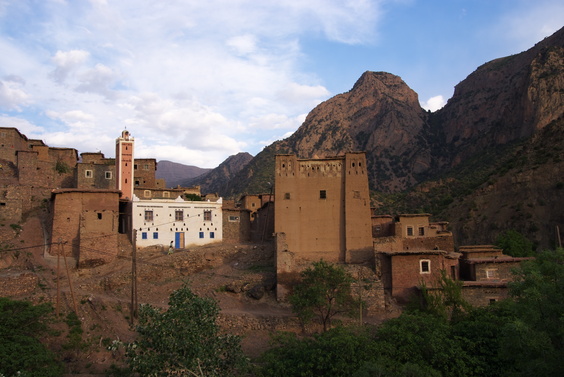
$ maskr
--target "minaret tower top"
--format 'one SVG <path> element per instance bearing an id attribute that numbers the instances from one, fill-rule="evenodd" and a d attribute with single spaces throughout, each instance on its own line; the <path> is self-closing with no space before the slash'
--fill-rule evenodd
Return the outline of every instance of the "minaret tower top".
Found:
<path id="1" fill-rule="evenodd" d="M 133 181 L 134 159 L 134 139 L 127 130 L 121 132 L 121 136 L 116 139 L 116 157 L 115 161 L 116 165 L 116 188 L 122 192 L 121 199 L 132 200 L 133 198 Z"/>

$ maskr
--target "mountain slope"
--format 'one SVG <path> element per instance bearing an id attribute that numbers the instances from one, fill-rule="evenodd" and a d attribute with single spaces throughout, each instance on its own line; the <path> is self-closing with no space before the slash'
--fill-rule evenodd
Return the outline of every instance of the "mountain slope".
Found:
<path id="1" fill-rule="evenodd" d="M 181 181 L 181 186 L 190 187 L 188 186 L 201 185 L 201 193 L 219 193 L 223 196 L 225 196 L 225 188 L 230 180 L 246 166 L 254 157 L 245 151 L 228 157 L 228 158 L 216 168 L 200 176 Z"/>
<path id="2" fill-rule="evenodd" d="M 175 187 L 180 184 L 187 179 L 196 177 L 201 175 L 212 170 L 213 169 L 207 169 L 176 163 L 169 161 L 163 160 L 158 162 L 156 174 L 155 175 L 157 179 L 165 179 L 167 187 Z"/>
<path id="3" fill-rule="evenodd" d="M 416 94 L 398 77 L 384 72 L 365 72 L 350 91 L 336 96 L 322 103 L 312 110 L 300 128 L 289 138 L 274 143 L 262 151 L 230 183 L 221 194 L 230 197 L 245 192 L 254 193 L 268 191 L 268 183 L 273 181 L 274 156 L 278 153 L 293 153 L 302 158 L 319 157 L 361 150 L 367 153 L 371 189 L 383 192 L 400 192 L 427 180 L 442 176 L 452 168 L 471 157 L 528 137 L 562 115 L 564 107 L 564 28 L 523 53 L 495 60 L 480 67 L 457 86 L 454 94 L 445 107 L 435 113 L 425 112 L 419 105 Z"/>
<path id="4" fill-rule="evenodd" d="M 445 107 L 437 112 L 435 123 L 439 125 L 444 136 L 444 146 L 448 149 L 450 164 L 455 165 L 464 159 L 484 149 L 502 145 L 515 140 L 530 137 L 533 133 L 559 118 L 564 108 L 564 28 L 538 43 L 530 49 L 520 54 L 494 60 L 483 65 L 456 86 L 454 94 Z"/>

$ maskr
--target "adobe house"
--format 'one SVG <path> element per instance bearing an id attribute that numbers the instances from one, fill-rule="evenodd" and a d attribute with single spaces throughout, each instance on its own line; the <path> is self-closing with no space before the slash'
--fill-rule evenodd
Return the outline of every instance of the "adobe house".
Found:
<path id="1" fill-rule="evenodd" d="M 374 240 L 375 266 L 377 275 L 381 277 L 385 290 L 389 291 L 399 302 L 406 302 L 410 296 L 418 292 L 418 287 L 423 283 L 430 288 L 434 288 L 441 274 L 441 270 L 445 270 L 451 278 L 457 280 L 459 276 L 458 266 L 460 254 L 455 253 L 452 233 L 447 230 L 448 222 L 433 223 L 429 221 L 430 214 L 401 214 L 392 220 L 391 216 L 372 216 Z"/>
<path id="2" fill-rule="evenodd" d="M 256 214 L 266 203 L 274 201 L 274 194 L 261 194 L 255 195 L 247 194 L 242 196 L 239 201 L 241 207 L 250 211 L 251 211 L 251 221 L 254 221 Z"/>
<path id="3" fill-rule="evenodd" d="M 458 276 L 458 262 L 460 254 L 453 252 L 449 252 L 442 250 L 405 250 L 393 252 L 383 252 L 389 258 L 388 265 L 389 272 L 384 279 L 384 288 L 390 290 L 392 295 L 398 302 L 403 303 L 407 302 L 409 298 L 418 293 L 419 287 L 423 284 L 430 288 L 435 288 L 440 277 L 442 270 L 446 271 L 451 279 L 457 280 Z"/>
<path id="4" fill-rule="evenodd" d="M 66 255 L 76 259 L 78 267 L 88 267 L 108 263 L 114 260 L 118 252 L 118 213 L 120 192 L 116 190 L 86 189 L 58 189 L 52 191 L 51 202 L 52 206 L 51 255 Z"/>
<path id="5" fill-rule="evenodd" d="M 294 155 L 277 155 L 275 162 L 275 184 L 274 201 L 275 215 L 274 231 L 276 238 L 277 272 L 277 293 L 279 298 L 283 298 L 301 270 L 315 261 L 323 260 L 333 263 L 373 263 L 371 211 L 365 153 L 355 152 L 336 157 L 317 159 L 299 159 Z"/>
<path id="6" fill-rule="evenodd" d="M 88 152 L 80 153 L 81 161 L 77 164 L 76 183 L 76 188 L 115 189 L 116 185 L 115 174 L 115 159 L 111 158 L 105 158 L 103 153 L 99 152 L 92 153 Z"/>
<path id="7" fill-rule="evenodd" d="M 507 285 L 512 279 L 512 270 L 518 267 L 522 261 L 534 259 L 535 258 L 521 258 L 513 257 L 503 254 L 503 250 L 495 246 L 489 245 L 477 245 L 473 246 L 462 246 L 458 249 L 462 255 L 460 262 L 460 274 L 463 281 L 463 289 L 462 291 L 464 299 L 473 305 L 482 306 L 506 298 L 508 294 L 508 289 Z"/>

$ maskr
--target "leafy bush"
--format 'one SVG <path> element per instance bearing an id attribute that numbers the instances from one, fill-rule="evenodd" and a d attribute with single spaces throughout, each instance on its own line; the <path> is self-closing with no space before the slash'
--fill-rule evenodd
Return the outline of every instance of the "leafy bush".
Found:
<path id="1" fill-rule="evenodd" d="M 128 352 L 129 364 L 132 370 L 144 376 L 202 375 L 209 376 L 232 376 L 245 369 L 248 362 L 241 350 L 239 337 L 220 334 L 216 321 L 219 310 L 216 302 L 208 298 L 200 298 L 191 291 L 186 284 L 183 287 L 172 293 L 170 297 L 168 310 L 164 311 L 149 305 L 142 305 L 139 312 L 138 339 L 134 343 L 129 345 Z"/>
<path id="2" fill-rule="evenodd" d="M 11 300 L 0 296 L 0 375 L 11 376 L 50 377 L 61 376 L 63 371 L 62 366 L 53 353 L 46 348 L 40 341 L 40 337 L 48 331 L 46 320 L 53 308 L 47 304 L 43 304 L 35 306 L 28 302 Z"/>

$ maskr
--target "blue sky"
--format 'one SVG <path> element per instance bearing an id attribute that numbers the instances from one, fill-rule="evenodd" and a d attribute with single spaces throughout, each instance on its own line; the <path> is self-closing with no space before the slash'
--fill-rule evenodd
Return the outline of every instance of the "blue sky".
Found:
<path id="1" fill-rule="evenodd" d="M 0 0 L 0 127 L 16 127 L 30 138 L 42 139 L 50 146 L 75 148 L 80 152 L 102 151 L 107 157 L 114 157 L 115 139 L 126 127 L 136 139 L 136 157 L 153 158 L 208 168 L 216 166 L 229 156 L 242 151 L 255 155 L 266 146 L 293 133 L 317 104 L 337 94 L 348 91 L 364 71 L 386 71 L 399 76 L 418 94 L 422 107 L 433 110 L 440 108 L 452 95 L 455 86 L 484 62 L 524 51 L 564 26 L 564 3 L 560 0 L 390 0 L 120 0 Z"/>

